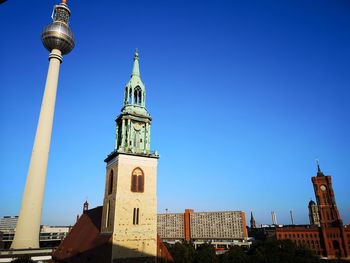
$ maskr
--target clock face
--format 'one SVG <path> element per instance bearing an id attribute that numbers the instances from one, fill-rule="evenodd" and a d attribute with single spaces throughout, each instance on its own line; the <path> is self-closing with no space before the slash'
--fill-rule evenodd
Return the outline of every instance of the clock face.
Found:
<path id="1" fill-rule="evenodd" d="M 326 190 L 326 186 L 325 185 L 321 185 L 320 188 L 323 192 L 324 191 Z"/>
<path id="2" fill-rule="evenodd" d="M 141 129 L 141 125 L 139 123 L 135 123 L 133 126 L 135 130 L 139 131 Z"/>

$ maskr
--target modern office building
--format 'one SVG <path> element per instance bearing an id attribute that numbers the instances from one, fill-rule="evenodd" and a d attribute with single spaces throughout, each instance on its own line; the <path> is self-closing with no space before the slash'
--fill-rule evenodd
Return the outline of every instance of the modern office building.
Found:
<path id="1" fill-rule="evenodd" d="M 165 214 L 158 214 L 157 217 L 157 230 L 158 234 L 162 239 L 173 240 L 185 240 L 185 225 L 184 214 L 182 213 L 167 213 Z"/>
<path id="2" fill-rule="evenodd" d="M 69 232 L 71 228 L 70 226 L 52 226 L 42 225 L 40 228 L 40 233 L 39 237 L 40 247 L 54 247 L 58 246 L 61 241 L 66 237 Z M 2 248 L 7 249 L 11 246 L 15 235 L 17 222 L 18 220 L 18 216 L 5 216 L 2 218 L 0 218 L 0 231 L 2 234 L 0 238 Z"/>
<path id="3" fill-rule="evenodd" d="M 227 248 L 232 245 L 249 245 L 246 226 L 245 213 L 242 211 L 231 211 L 209 212 L 195 212 L 190 209 L 186 209 L 184 213 L 172 213 L 158 214 L 157 230 L 160 237 L 163 241 L 172 243 L 178 241 L 184 241 L 191 242 L 196 246 L 203 243 L 210 242 L 217 247 Z"/>
<path id="4" fill-rule="evenodd" d="M 0 218 L 0 231 L 5 232 L 11 231 L 15 231 L 16 225 L 17 225 L 18 217 L 19 216 L 5 216 L 2 218 Z"/>

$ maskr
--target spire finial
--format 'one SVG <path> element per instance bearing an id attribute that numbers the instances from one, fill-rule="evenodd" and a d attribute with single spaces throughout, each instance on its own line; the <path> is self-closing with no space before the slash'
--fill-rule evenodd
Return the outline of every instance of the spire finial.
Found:
<path id="1" fill-rule="evenodd" d="M 140 76 L 139 65 L 138 59 L 139 59 L 138 53 L 138 49 L 136 48 L 134 56 L 134 63 L 133 67 L 132 76 L 138 76 L 138 77 Z"/>
<path id="2" fill-rule="evenodd" d="M 62 0 L 61 4 L 67 4 L 67 0 Z"/>
<path id="3" fill-rule="evenodd" d="M 321 171 L 319 164 L 319 160 L 317 158 L 316 161 L 318 172 L 322 172 Z"/>
<path id="4" fill-rule="evenodd" d="M 317 176 L 324 176 L 324 175 L 321 169 L 320 168 L 319 161 L 320 160 L 316 159 L 317 169 Z"/>

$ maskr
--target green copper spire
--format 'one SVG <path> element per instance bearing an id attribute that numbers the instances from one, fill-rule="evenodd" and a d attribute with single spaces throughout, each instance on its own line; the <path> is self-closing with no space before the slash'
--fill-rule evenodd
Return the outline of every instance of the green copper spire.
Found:
<path id="1" fill-rule="evenodd" d="M 145 103 L 146 97 L 145 87 L 140 77 L 139 64 L 139 60 L 138 51 L 136 50 L 134 57 L 134 61 L 133 68 L 131 76 L 131 78 L 127 84 L 125 89 L 124 98 L 124 107 L 131 106 L 129 105 L 146 108 L 145 107 Z M 146 109 L 139 109 L 139 110 L 144 112 L 142 113 L 148 112 L 144 110 Z"/>
<path id="2" fill-rule="evenodd" d="M 140 77 L 139 64 L 138 50 L 136 49 L 134 57 L 134 63 L 133 67 L 132 76 L 139 77 Z"/>
<path id="3" fill-rule="evenodd" d="M 128 153 L 137 155 L 158 156 L 150 152 L 150 137 L 151 117 L 146 108 L 146 92 L 145 87 L 140 77 L 139 64 L 139 57 L 137 49 L 134 56 L 134 62 L 131 77 L 125 87 L 124 94 L 124 105 L 121 111 L 121 113 L 116 120 L 116 136 L 115 151 L 122 153 Z"/>

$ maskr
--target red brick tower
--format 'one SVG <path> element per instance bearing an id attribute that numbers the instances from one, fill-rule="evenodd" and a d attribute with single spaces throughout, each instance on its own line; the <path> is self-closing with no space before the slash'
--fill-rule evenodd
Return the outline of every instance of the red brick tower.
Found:
<path id="1" fill-rule="evenodd" d="M 337 208 L 335 198 L 334 192 L 333 192 L 331 176 L 325 176 L 321 170 L 318 163 L 317 166 L 318 170 L 316 175 L 318 176 L 312 177 L 312 182 L 314 187 L 315 195 L 319 211 L 320 222 L 322 233 L 323 240 L 320 241 L 323 243 L 325 254 L 324 256 L 331 257 L 342 257 L 346 258 L 350 256 L 347 237 L 345 233 L 344 226 Z"/>

